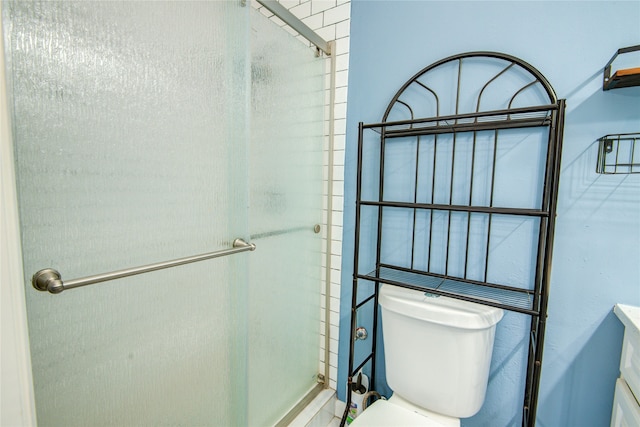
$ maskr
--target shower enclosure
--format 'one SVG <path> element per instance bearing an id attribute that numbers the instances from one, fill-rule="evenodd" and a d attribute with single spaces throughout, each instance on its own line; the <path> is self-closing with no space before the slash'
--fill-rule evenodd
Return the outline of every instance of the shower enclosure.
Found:
<path id="1" fill-rule="evenodd" d="M 38 424 L 50 426 L 274 425 L 298 400 L 317 385 L 319 345 L 322 240 L 316 225 L 322 223 L 323 60 L 311 49 L 241 1 L 7 2 L 2 5 L 9 99 L 11 111 L 23 254 L 25 289 Z M 56 268 L 64 280 L 228 249 L 238 237 L 256 245 L 256 249 L 52 294 L 31 288 L 31 276 L 40 269 Z"/>

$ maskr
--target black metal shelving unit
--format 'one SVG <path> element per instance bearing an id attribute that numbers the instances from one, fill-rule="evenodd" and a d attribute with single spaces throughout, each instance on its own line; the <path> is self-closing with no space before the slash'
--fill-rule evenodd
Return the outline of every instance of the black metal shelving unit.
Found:
<path id="1" fill-rule="evenodd" d="M 502 308 L 530 316 L 529 350 L 523 406 L 523 426 L 534 426 L 541 368 L 551 264 L 561 155 L 565 101 L 557 99 L 554 90 L 542 74 L 526 62 L 509 55 L 493 52 L 471 52 L 445 58 L 423 69 L 405 83 L 393 98 L 379 123 L 359 124 L 354 267 L 351 313 L 351 339 L 348 374 L 348 391 L 360 370 L 367 366 L 375 389 L 378 312 L 378 292 L 381 284 L 388 284 Z M 506 253 L 498 249 L 498 231 L 506 226 L 531 230 L 527 242 L 534 256 L 505 261 L 525 265 L 526 277 L 514 279 L 496 273 Z M 366 308 L 374 314 L 370 348 L 356 349 L 356 330 L 359 311 Z M 519 163 L 509 160 L 521 147 L 534 165 L 523 174 Z M 509 200 L 510 172 L 527 197 Z M 341 425 L 345 424 L 352 397 L 347 392 L 347 404 Z"/>

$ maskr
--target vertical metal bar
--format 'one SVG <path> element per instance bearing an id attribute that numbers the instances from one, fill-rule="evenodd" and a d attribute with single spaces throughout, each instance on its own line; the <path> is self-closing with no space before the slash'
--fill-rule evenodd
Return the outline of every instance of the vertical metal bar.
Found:
<path id="1" fill-rule="evenodd" d="M 350 331 L 349 352 L 346 406 L 339 425 L 344 427 L 351 402 L 351 386 L 353 382 L 353 374 L 355 351 L 355 333 L 357 317 L 357 304 L 358 282 L 357 277 L 359 266 L 359 252 L 360 240 L 359 242 L 361 219 L 361 197 L 362 179 L 363 139 L 363 123 L 360 121 L 358 129 L 357 168 L 356 175 L 356 192 L 355 223 L 354 260 L 352 285 Z"/>
<path id="2" fill-rule="evenodd" d="M 531 338 L 536 340 L 535 345 L 533 345 L 527 368 L 527 380 L 525 393 L 524 408 L 527 418 L 528 425 L 535 425 L 537 399 L 541 369 L 548 295 L 548 283 L 550 272 L 551 255 L 553 242 L 553 232 L 557 200 L 557 192 L 560 167 L 561 143 L 564 109 L 564 99 L 560 103 L 560 110 L 552 114 L 552 125 L 549 132 L 549 141 L 547 157 L 547 168 L 545 176 L 545 190 L 541 208 L 549 211 L 549 219 L 541 219 L 538 252 L 538 261 L 534 297 L 534 309 L 539 310 L 539 316 L 532 317 L 531 332 Z"/>
<path id="3" fill-rule="evenodd" d="M 605 147 L 605 143 L 602 137 L 599 141 L 598 155 L 596 167 L 596 173 L 604 173 L 604 163 Z"/>
<path id="4" fill-rule="evenodd" d="M 522 423 L 523 427 L 529 425 L 530 421 L 533 381 L 533 373 L 535 366 L 535 351 L 538 340 L 537 339 L 537 333 L 539 322 L 539 315 L 532 315 L 530 319 L 530 328 L 529 343 L 527 355 L 527 371 L 525 379 L 525 391 L 523 403 L 523 416 Z"/>
<path id="5" fill-rule="evenodd" d="M 540 315 L 532 315 L 530 319 L 531 325 L 530 323 L 529 343 L 527 355 L 527 367 L 525 379 L 525 390 L 523 402 L 523 426 L 527 426 L 530 425 L 531 419 L 531 414 L 532 398 L 534 386 L 534 372 L 536 371 L 535 360 L 536 349 Z"/>
<path id="6" fill-rule="evenodd" d="M 490 191 L 490 201 L 489 206 L 493 207 L 494 186 L 495 182 L 495 176 L 497 156 L 497 152 L 498 130 L 495 130 L 494 133 L 493 156 L 492 165 L 491 184 Z M 492 215 L 493 214 L 489 213 L 488 221 L 487 234 L 487 238 L 485 258 L 484 278 L 484 282 L 487 282 L 488 272 L 489 259 L 490 239 L 491 233 Z"/>
<path id="7" fill-rule="evenodd" d="M 535 361 L 536 353 L 536 346 L 538 342 L 540 319 L 544 314 L 541 310 L 540 303 L 542 284 L 545 269 L 544 260 L 545 249 L 547 242 L 548 218 L 541 216 L 539 224 L 536 264 L 536 269 L 534 279 L 534 288 L 532 308 L 539 313 L 531 318 L 530 331 L 531 343 L 528 358 L 523 409 L 529 418 L 531 415 L 531 409 L 535 385 L 534 377 L 537 369 Z M 553 193 L 552 186 L 556 153 L 555 154 L 556 129 L 554 125 L 557 120 L 557 112 L 552 112 L 552 122 L 548 132 L 547 139 L 548 140 L 545 164 L 545 168 L 542 185 L 542 198 L 540 202 L 540 209 L 544 211 L 549 211 Z M 531 422 L 530 418 L 527 422 Z"/>
<path id="8" fill-rule="evenodd" d="M 545 168 L 544 179 L 542 185 L 543 193 L 540 208 L 543 211 L 550 212 L 550 207 L 554 196 L 552 187 L 556 154 L 555 152 L 556 138 L 555 134 L 556 130 L 554 124 L 557 120 L 557 112 L 552 112 L 552 123 L 549 129 Z M 540 217 L 537 251 L 536 270 L 534 281 L 534 294 L 533 309 L 539 311 L 539 301 L 544 271 L 544 257 L 548 224 L 548 217 Z"/>
<path id="9" fill-rule="evenodd" d="M 543 186 L 544 191 L 541 203 L 541 209 L 549 212 L 549 218 L 541 218 L 540 225 L 536 271 L 533 308 L 539 312 L 539 316 L 532 316 L 531 323 L 531 340 L 535 340 L 528 362 L 524 406 L 524 412 L 526 416 L 527 425 L 535 425 L 538 390 L 541 371 L 542 357 L 546 319 L 551 256 L 553 241 L 553 234 L 556 211 L 559 174 L 564 111 L 564 99 L 559 102 L 559 110 L 552 112 L 552 124 L 549 131 L 548 139 L 546 168 Z"/>
<path id="10" fill-rule="evenodd" d="M 325 388 L 329 388 L 330 368 L 330 335 L 331 325 L 329 319 L 331 300 L 331 276 L 332 262 L 331 245 L 333 234 L 333 220 L 332 216 L 333 210 L 333 186 L 334 162 L 335 128 L 335 111 L 334 113 L 336 86 L 336 55 L 330 55 L 330 97 L 329 104 L 330 108 L 329 117 L 328 165 L 327 186 L 327 208 L 325 262 L 325 338 L 324 342 L 325 348 L 325 361 L 324 366 Z M 329 41 L 329 47 L 331 51 L 335 51 L 335 41 Z"/>
<path id="11" fill-rule="evenodd" d="M 634 168 L 637 164 L 638 163 L 634 162 L 635 152 L 635 145 L 636 139 L 637 138 L 633 137 L 629 139 L 631 146 L 631 151 L 629 161 L 629 168 L 628 172 L 630 173 L 634 173 Z"/>
<path id="12" fill-rule="evenodd" d="M 455 154 L 457 133 L 453 132 L 452 151 L 451 172 L 450 181 L 449 204 L 453 204 L 452 200 L 454 183 L 455 163 Z M 445 259 L 445 275 L 448 275 L 449 257 L 451 244 L 450 240 L 451 234 L 451 220 L 452 212 L 448 210 L 447 228 L 446 252 Z M 458 70 L 456 95 L 455 115 L 459 113 L 460 89 L 461 85 L 462 61 L 462 57 L 458 61 Z M 459 122 L 456 118 L 455 123 Z"/>
<path id="13" fill-rule="evenodd" d="M 540 333 L 539 329 L 540 321 L 540 317 L 544 315 L 540 306 L 540 302 L 542 282 L 542 278 L 544 274 L 544 257 L 548 222 L 548 218 L 540 218 L 539 229 L 535 279 L 534 284 L 534 288 L 532 308 L 540 314 L 531 317 L 530 333 L 531 339 L 537 339 Z M 525 390 L 524 401 L 524 406 L 528 411 L 531 407 L 534 384 L 534 377 L 536 369 L 535 364 L 535 345 L 528 356 Z M 552 147 L 550 145 L 547 150 L 551 151 Z M 549 168 L 553 167 L 550 163 Z"/>
<path id="14" fill-rule="evenodd" d="M 353 383 L 353 369 L 355 353 L 355 334 L 357 315 L 357 279 L 354 272 L 354 277 L 352 280 L 352 291 L 351 308 L 350 315 L 351 315 L 350 324 L 349 359 L 347 378 L 346 406 L 340 422 L 341 427 L 345 425 L 351 402 L 351 395 L 350 391 Z"/>
<path id="15" fill-rule="evenodd" d="M 372 334 L 372 342 L 371 346 L 372 350 L 371 368 L 370 377 L 370 390 L 376 390 L 376 381 L 377 359 L 377 348 L 378 326 L 378 315 L 379 293 L 379 289 L 380 285 L 379 282 L 375 282 L 375 286 L 374 290 L 375 294 L 373 304 L 373 316 L 372 323 L 373 321 Z"/>
<path id="16" fill-rule="evenodd" d="M 452 200 L 454 184 L 455 168 L 455 159 L 456 141 L 457 135 L 454 131 L 453 135 L 452 148 L 451 170 L 450 179 L 449 206 L 453 204 L 453 200 Z M 450 240 L 451 234 L 451 221 L 452 211 L 447 212 L 448 217 L 447 232 L 446 250 L 445 261 L 445 275 L 448 275 L 448 269 L 450 249 L 451 244 Z"/>
<path id="17" fill-rule="evenodd" d="M 561 99 L 558 103 L 559 107 L 556 114 L 556 122 L 553 145 L 554 149 L 553 171 L 551 185 L 551 192 L 549 210 L 548 231 L 546 236 L 545 259 L 545 269 L 542 281 L 540 304 L 540 321 L 537 338 L 535 360 L 535 368 L 534 372 L 530 411 L 531 420 L 530 425 L 534 427 L 535 422 L 543 353 L 549 290 L 551 270 L 551 264 L 553 252 L 553 243 L 555 231 L 555 224 L 557 212 L 557 197 L 558 193 L 562 150 L 562 139 L 564 124 L 565 100 Z"/>
<path id="18" fill-rule="evenodd" d="M 357 168 L 356 173 L 356 195 L 355 230 L 354 253 L 354 268 L 353 275 L 354 279 L 358 273 L 359 251 L 360 242 L 359 240 L 361 221 L 362 175 L 363 163 L 363 124 L 361 121 L 358 126 Z"/>
<path id="19" fill-rule="evenodd" d="M 431 199 L 431 204 L 434 204 L 435 198 L 436 167 L 437 151 L 437 143 L 438 137 L 437 133 L 434 137 L 433 163 L 432 174 Z M 434 211 L 430 209 L 429 214 L 430 221 L 429 228 L 429 246 L 427 271 L 430 272 L 431 270 L 432 248 L 433 226 L 433 217 Z"/>
<path id="20" fill-rule="evenodd" d="M 616 141 L 615 160 L 614 165 L 614 169 L 613 173 L 616 174 L 617 172 L 618 167 L 619 163 L 620 140 L 620 135 L 618 135 Z"/>
<path id="21" fill-rule="evenodd" d="M 374 299 L 373 313 L 374 331 L 372 339 L 372 366 L 370 378 L 370 388 L 375 387 L 376 374 L 377 346 L 377 333 L 379 288 L 379 282 L 375 282 L 374 290 L 375 294 Z M 386 128 L 381 128 L 380 145 L 380 161 L 379 184 L 379 202 L 384 201 L 384 185 L 385 163 L 386 137 Z M 378 227 L 377 236 L 376 259 L 376 277 L 379 277 L 380 271 L 381 255 L 383 215 L 384 209 L 381 205 L 378 209 Z"/>
<path id="22" fill-rule="evenodd" d="M 385 136 L 386 128 L 381 128 L 379 160 L 380 159 L 379 183 L 378 194 L 378 202 L 384 202 L 384 185 L 385 163 Z M 380 262 L 381 256 L 382 231 L 383 211 L 383 207 L 379 205 L 378 210 L 377 238 L 376 255 L 376 270 L 378 270 Z"/>
<path id="23" fill-rule="evenodd" d="M 636 137 L 632 137 L 629 140 L 631 144 L 631 154 L 629 160 L 629 171 L 630 173 L 634 173 L 633 168 L 638 166 L 638 162 L 634 161 L 636 154 Z"/>
<path id="24" fill-rule="evenodd" d="M 613 167 L 613 172 L 611 172 L 615 174 L 617 172 L 618 160 L 618 150 L 616 147 L 615 152 L 616 153 L 613 152 L 614 148 L 617 145 L 613 142 L 616 140 L 612 139 L 611 142 L 611 150 L 612 150 L 610 154 L 615 154 L 615 158 L 612 165 Z M 618 141 L 617 140 L 619 146 L 619 139 Z"/>
<path id="25" fill-rule="evenodd" d="M 477 132 L 473 132 L 472 154 L 470 174 L 470 186 L 469 193 L 468 206 L 472 206 L 473 186 L 473 180 L 475 165 L 475 156 L 476 148 Z M 467 212 L 467 228 L 466 233 L 465 256 L 464 275 L 462 276 L 466 279 L 467 278 L 469 251 L 469 247 L 471 219 L 471 212 Z"/>
<path id="26" fill-rule="evenodd" d="M 415 169 L 414 192 L 414 203 L 417 203 L 417 199 L 419 176 L 419 166 L 420 140 L 420 136 L 417 136 Z M 416 224 L 416 220 L 417 210 L 415 207 L 413 210 L 413 224 L 412 233 L 411 256 L 411 261 L 410 266 L 412 270 L 414 267 L 415 246 Z"/>

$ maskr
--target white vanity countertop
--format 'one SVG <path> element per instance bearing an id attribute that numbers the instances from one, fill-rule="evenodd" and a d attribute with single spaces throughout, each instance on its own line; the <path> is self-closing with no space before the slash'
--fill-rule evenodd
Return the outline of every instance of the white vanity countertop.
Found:
<path id="1" fill-rule="evenodd" d="M 616 304 L 614 307 L 614 312 L 621 321 L 625 326 L 625 328 L 633 329 L 636 333 L 640 333 L 640 307 L 633 306 L 621 304 Z"/>

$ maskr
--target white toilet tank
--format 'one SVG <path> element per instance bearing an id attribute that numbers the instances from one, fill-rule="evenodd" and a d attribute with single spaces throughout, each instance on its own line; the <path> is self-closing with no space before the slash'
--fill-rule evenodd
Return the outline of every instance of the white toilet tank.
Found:
<path id="1" fill-rule="evenodd" d="M 380 290 L 379 301 L 382 311 L 382 322 L 387 382 L 390 388 L 402 398 L 424 409 L 456 418 L 470 417 L 479 411 L 484 402 L 495 334 L 495 326 L 503 316 L 503 310 L 497 308 L 441 296 L 428 296 L 422 292 L 384 284 Z"/>

